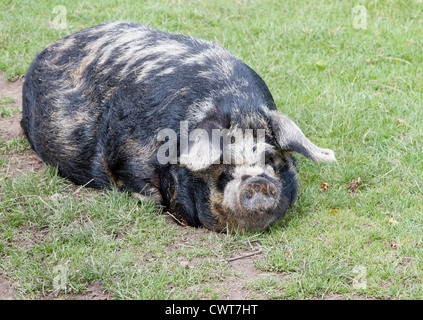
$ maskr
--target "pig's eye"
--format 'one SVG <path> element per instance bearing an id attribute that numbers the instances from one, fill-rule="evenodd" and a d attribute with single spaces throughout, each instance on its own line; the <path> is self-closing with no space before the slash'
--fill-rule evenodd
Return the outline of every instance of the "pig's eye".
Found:
<path id="1" fill-rule="evenodd" d="M 265 154 L 265 164 L 270 164 L 274 162 L 275 158 L 273 153 L 267 152 Z"/>
<path id="2" fill-rule="evenodd" d="M 250 178 L 252 176 L 248 175 L 242 175 L 241 180 L 244 181 Z"/>
<path id="3" fill-rule="evenodd" d="M 222 192 L 223 192 L 228 182 L 233 179 L 231 172 L 232 172 L 231 170 L 227 169 L 220 175 L 217 181 L 217 189 Z"/>

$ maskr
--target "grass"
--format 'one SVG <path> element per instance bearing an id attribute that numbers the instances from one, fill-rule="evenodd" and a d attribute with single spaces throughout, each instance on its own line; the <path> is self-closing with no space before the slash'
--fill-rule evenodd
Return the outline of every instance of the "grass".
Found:
<path id="1" fill-rule="evenodd" d="M 31 174 L 8 177 L 0 175 L 0 271 L 18 287 L 19 297 L 26 299 L 72 294 L 83 294 L 90 283 L 98 280 L 115 299 L 171 299 L 222 298 L 225 293 L 225 281 L 234 278 L 229 264 L 221 261 L 238 253 L 260 248 L 265 252 L 254 261 L 258 272 L 270 275 L 247 280 L 245 288 L 264 298 L 322 298 L 333 295 L 387 299 L 423 299 L 423 163 L 421 159 L 423 140 L 422 78 L 423 74 L 423 3 L 419 1 L 366 1 L 367 18 L 365 30 L 353 28 L 355 2 L 297 1 L 239 1 L 113 1 L 61 1 L 66 9 L 67 29 L 52 28 L 54 2 L 3 1 L 0 5 L 0 69 L 12 80 L 24 75 L 36 52 L 55 40 L 80 29 L 111 20 L 127 20 L 151 25 L 162 30 L 193 35 L 219 42 L 257 71 L 267 83 L 280 110 L 296 121 L 310 139 L 319 145 L 336 149 L 338 164 L 320 165 L 298 156 L 300 185 L 299 197 L 284 219 L 264 233 L 237 235 L 216 234 L 174 225 L 151 204 L 138 202 L 127 195 L 114 190 L 101 192 L 77 187 L 57 176 L 53 167 Z M 30 147 L 23 141 L 0 141 L 0 169 L 8 160 L 5 154 L 21 154 Z M 360 177 L 356 192 L 346 186 Z M 14 102 L 0 98 L 0 110 Z M 328 183 L 328 191 L 321 191 L 321 183 Z"/>
<path id="2" fill-rule="evenodd" d="M 8 117 L 12 116 L 12 115 L 20 112 L 20 110 L 19 108 L 15 106 L 16 102 L 17 101 L 13 98 L 9 97 L 5 97 L 0 99 L 0 118 L 4 117 Z"/>

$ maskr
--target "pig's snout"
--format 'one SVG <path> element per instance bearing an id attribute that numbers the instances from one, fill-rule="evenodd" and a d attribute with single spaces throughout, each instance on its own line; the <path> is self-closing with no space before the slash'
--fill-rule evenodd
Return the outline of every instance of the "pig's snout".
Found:
<path id="1" fill-rule="evenodd" d="M 254 177 L 244 181 L 240 194 L 240 203 L 243 208 L 250 212 L 259 213 L 270 211 L 275 209 L 278 203 L 280 194 L 276 185 L 271 181 L 263 177 Z"/>

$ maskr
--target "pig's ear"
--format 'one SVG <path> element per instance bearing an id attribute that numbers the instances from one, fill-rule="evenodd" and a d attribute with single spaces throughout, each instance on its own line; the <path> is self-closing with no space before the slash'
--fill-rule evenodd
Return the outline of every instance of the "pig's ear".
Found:
<path id="1" fill-rule="evenodd" d="M 336 161 L 334 152 L 330 149 L 324 149 L 319 147 L 314 144 L 305 136 L 301 130 L 292 120 L 276 111 L 268 111 L 267 113 L 272 130 L 280 146 L 283 151 L 293 151 L 301 154 L 311 159 L 316 162 L 331 162 Z"/>
<path id="2" fill-rule="evenodd" d="M 220 139 L 213 139 L 213 130 L 217 129 L 219 133 L 222 128 L 222 125 L 212 120 L 206 120 L 198 124 L 195 129 L 190 132 L 187 138 L 187 145 L 181 147 L 180 164 L 193 171 L 198 171 L 206 169 L 211 165 L 216 163 L 220 163 L 221 152 Z"/>

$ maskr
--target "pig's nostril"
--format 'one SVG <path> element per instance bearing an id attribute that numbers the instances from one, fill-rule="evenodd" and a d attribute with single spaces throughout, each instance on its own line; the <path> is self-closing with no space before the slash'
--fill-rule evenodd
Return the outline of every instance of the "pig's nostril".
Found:
<path id="1" fill-rule="evenodd" d="M 260 177 L 254 177 L 248 181 L 242 190 L 240 196 L 241 203 L 243 207 L 249 211 L 258 212 L 263 212 L 271 210 L 275 208 L 277 204 L 278 199 L 277 193 L 277 189 L 274 183 L 270 182 L 268 179 Z"/>
<path id="2" fill-rule="evenodd" d="M 244 181 L 251 177 L 250 175 L 243 175 L 241 178 L 242 181 Z"/>

